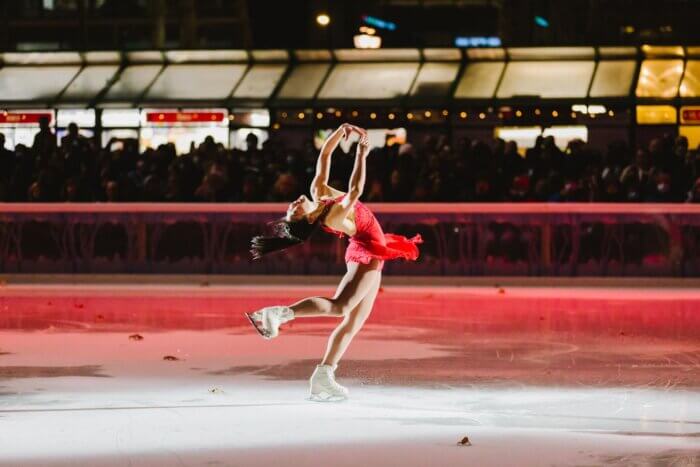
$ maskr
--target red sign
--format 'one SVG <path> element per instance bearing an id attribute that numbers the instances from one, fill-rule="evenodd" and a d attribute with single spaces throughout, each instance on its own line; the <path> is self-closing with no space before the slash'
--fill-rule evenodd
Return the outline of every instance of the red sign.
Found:
<path id="1" fill-rule="evenodd" d="M 222 122 L 225 120 L 226 116 L 225 112 L 187 112 L 168 111 L 164 112 L 146 112 L 146 121 L 152 123 L 201 123 Z"/>
<path id="2" fill-rule="evenodd" d="M 31 125 L 37 125 L 41 117 L 47 117 L 50 123 L 53 119 L 53 114 L 50 112 L 0 112 L 0 124 Z"/>
<path id="3" fill-rule="evenodd" d="M 700 107 L 681 107 L 681 123 L 700 123 Z"/>

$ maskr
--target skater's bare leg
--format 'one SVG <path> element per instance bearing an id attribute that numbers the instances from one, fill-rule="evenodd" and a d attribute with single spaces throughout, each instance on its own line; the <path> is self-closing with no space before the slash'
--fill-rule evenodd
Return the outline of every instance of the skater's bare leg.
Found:
<path id="1" fill-rule="evenodd" d="M 325 316 L 340 317 L 348 315 L 368 293 L 381 275 L 378 266 L 379 262 L 375 261 L 367 265 L 356 263 L 348 263 L 348 270 L 342 279 L 333 298 L 321 297 L 312 297 L 306 298 L 289 306 L 294 312 L 294 318 Z"/>
<path id="2" fill-rule="evenodd" d="M 374 276 L 374 281 L 368 292 L 358 304 L 355 308 L 345 315 L 343 320 L 336 328 L 331 335 L 329 339 L 325 356 L 321 364 L 335 366 L 339 361 L 349 346 L 353 338 L 357 334 L 372 311 L 377 294 L 380 287 L 381 279 L 381 271 L 376 271 L 378 274 Z"/>

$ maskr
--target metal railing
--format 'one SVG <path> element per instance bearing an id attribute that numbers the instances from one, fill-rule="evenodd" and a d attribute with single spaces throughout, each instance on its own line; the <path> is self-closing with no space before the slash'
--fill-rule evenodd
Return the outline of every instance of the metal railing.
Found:
<path id="1" fill-rule="evenodd" d="M 390 261 L 383 268 L 387 274 L 423 275 L 644 276 L 700 277 L 700 206 L 684 204 L 509 204 L 385 204 L 369 204 L 386 231 L 411 236 L 419 232 L 425 240 L 417 262 Z M 281 216 L 287 206 L 283 204 L 0 204 L 0 273 L 168 273 L 255 274 L 336 274 L 344 271 L 343 255 L 346 240 L 320 233 L 304 245 L 268 257 L 261 261 L 251 261 L 248 250 L 250 238 L 264 230 L 265 223 Z"/>

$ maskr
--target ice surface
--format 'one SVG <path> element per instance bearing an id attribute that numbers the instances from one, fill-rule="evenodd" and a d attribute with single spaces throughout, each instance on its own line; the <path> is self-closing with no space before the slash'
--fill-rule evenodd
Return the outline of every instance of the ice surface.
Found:
<path id="1" fill-rule="evenodd" d="M 379 296 L 375 310 L 337 369 L 338 380 L 349 387 L 351 399 L 343 404 L 307 402 L 307 379 L 323 352 L 334 319 L 295 320 L 282 328 L 282 336 L 272 341 L 260 339 L 241 313 L 266 305 L 291 302 L 306 295 L 333 293 L 329 287 L 72 287 L 0 287 L 0 464 L 44 466 L 198 465 L 419 466 L 433 465 L 516 466 L 564 465 L 569 466 L 700 466 L 700 292 L 689 290 L 647 290 L 512 288 L 471 288 L 387 287 Z M 472 446 L 457 444 L 466 435 Z M 165 355 L 177 356 L 177 361 L 162 360 Z M 133 334 L 143 335 L 143 340 L 128 339 Z"/>

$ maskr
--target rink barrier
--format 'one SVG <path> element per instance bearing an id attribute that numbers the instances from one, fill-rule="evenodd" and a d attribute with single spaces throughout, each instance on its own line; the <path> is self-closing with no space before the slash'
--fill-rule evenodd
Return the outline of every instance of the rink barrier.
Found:
<path id="1" fill-rule="evenodd" d="M 700 206 L 691 204 L 491 203 L 370 203 L 385 231 L 411 236 L 419 232 L 424 240 L 419 261 L 414 263 L 400 261 L 388 262 L 383 270 L 388 274 L 470 276 L 643 276 L 700 277 Z M 248 252 L 249 239 L 264 230 L 265 223 L 282 216 L 287 208 L 283 203 L 230 204 L 127 203 L 0 203 L 0 273 L 13 273 L 302 274 L 338 274 L 344 272 L 343 254 L 346 240 L 320 233 L 309 243 L 259 261 L 251 261 Z"/>

